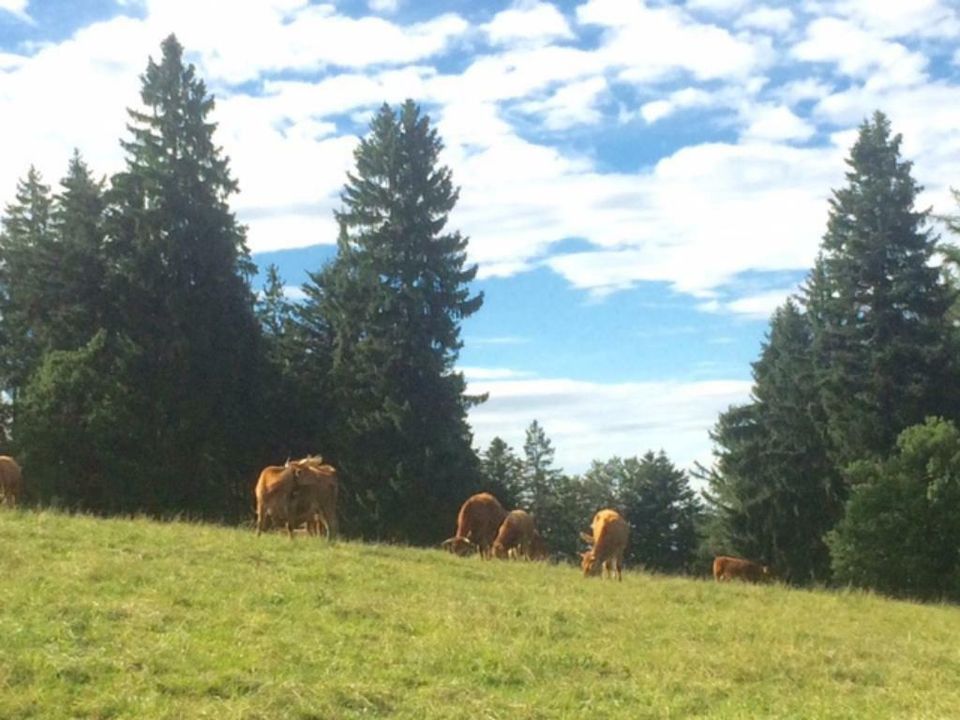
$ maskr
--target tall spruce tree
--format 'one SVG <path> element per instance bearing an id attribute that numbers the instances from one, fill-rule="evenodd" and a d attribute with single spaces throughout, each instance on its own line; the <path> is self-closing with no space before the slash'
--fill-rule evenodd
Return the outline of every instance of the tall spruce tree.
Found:
<path id="1" fill-rule="evenodd" d="M 911 163 L 900 158 L 901 135 L 892 135 L 889 120 L 879 111 L 862 124 L 848 159 L 847 186 L 834 191 L 818 266 L 810 284 L 807 302 L 814 325 L 815 357 L 834 460 L 841 466 L 855 460 L 886 455 L 900 431 L 932 414 L 949 414 L 956 409 L 956 364 L 952 356 L 951 329 L 946 319 L 953 298 L 937 267 L 930 262 L 939 241 L 928 227 L 929 211 L 916 210 L 915 203 L 921 189 L 911 176 Z"/>
<path id="2" fill-rule="evenodd" d="M 485 490 L 495 495 L 507 509 L 518 507 L 520 503 L 522 462 L 515 453 L 512 447 L 499 437 L 494 437 L 487 448 L 480 457 L 480 468 Z"/>
<path id="3" fill-rule="evenodd" d="M 698 545 L 702 506 L 690 484 L 687 474 L 675 466 L 663 451 L 655 454 L 651 451 L 639 458 L 617 459 L 613 460 L 618 475 L 619 503 L 632 527 L 627 561 L 661 572 L 685 572 L 691 569 Z"/>
<path id="4" fill-rule="evenodd" d="M 470 293 L 477 266 L 466 264 L 467 238 L 445 227 L 458 197 L 449 168 L 438 165 L 442 141 L 416 103 L 407 100 L 398 110 L 383 104 L 355 152 L 356 169 L 349 174 L 336 217 L 340 230 L 337 258 L 322 272 L 313 274 L 303 317 L 328 321 L 333 339 L 330 385 L 335 399 L 335 447 L 323 450 L 339 461 L 359 532 L 417 542 L 434 542 L 448 530 L 449 518 L 478 481 L 478 470 L 466 417 L 467 409 L 481 398 L 468 397 L 463 376 L 453 368 L 461 347 L 460 322 L 480 309 L 483 296 Z"/>
<path id="5" fill-rule="evenodd" d="M 14 202 L 6 206 L 0 233 L 0 382 L 5 398 L 9 398 L 14 412 L 18 394 L 40 361 L 44 348 L 47 284 L 43 281 L 47 271 L 55 268 L 54 243 L 51 217 L 52 199 L 49 187 L 35 168 L 31 167 L 25 178 L 18 183 Z"/>
<path id="6" fill-rule="evenodd" d="M 141 481 L 155 484 L 156 510 L 234 516 L 250 504 L 248 483 L 257 463 L 260 369 L 257 326 L 248 279 L 251 269 L 244 233 L 227 202 L 238 187 L 229 172 L 228 161 L 214 141 L 215 124 L 209 119 L 215 104 L 192 65 L 184 64 L 182 47 L 173 35 L 163 41 L 160 62 L 150 59 L 142 79 L 142 108 L 129 110 L 129 138 L 121 143 L 126 153 L 126 170 L 113 177 L 108 225 L 110 252 L 116 263 L 109 288 L 124 311 L 117 324 L 136 346 L 138 361 L 131 384 L 140 387 L 144 401 L 142 421 L 152 439 Z"/>
<path id="7" fill-rule="evenodd" d="M 713 434 L 718 456 L 716 471 L 710 478 L 709 498 L 715 514 L 711 540 L 717 552 L 731 552 L 759 558 L 772 564 L 783 578 L 798 583 L 827 579 L 829 572 L 829 557 L 823 536 L 841 516 L 844 491 L 838 473 L 829 457 L 812 356 L 812 332 L 808 319 L 790 299 L 775 312 L 760 358 L 753 365 L 754 386 L 750 405 L 731 409 L 722 415 Z"/>

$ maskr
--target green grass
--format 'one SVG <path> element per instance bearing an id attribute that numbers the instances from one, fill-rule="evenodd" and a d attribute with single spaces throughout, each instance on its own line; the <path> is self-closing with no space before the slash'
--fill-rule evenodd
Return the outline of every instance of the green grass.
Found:
<path id="1" fill-rule="evenodd" d="M 0 718 L 302 718 L 581 718 L 766 717 L 949 718 L 960 714 L 960 608 L 890 601 L 861 593 L 815 592 L 659 577 L 628 571 L 623 583 L 584 579 L 571 567 L 456 558 L 436 551 L 319 540 L 273 534 L 257 539 L 252 531 L 184 523 L 97 519 L 56 514 L 0 511 Z"/>

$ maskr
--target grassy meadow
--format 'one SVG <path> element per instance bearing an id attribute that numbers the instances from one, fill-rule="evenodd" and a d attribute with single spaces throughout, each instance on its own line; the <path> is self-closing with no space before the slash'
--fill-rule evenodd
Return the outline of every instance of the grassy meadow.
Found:
<path id="1" fill-rule="evenodd" d="M 852 718 L 950 718 L 960 714 L 960 608 L 897 602 L 861 593 L 805 591 L 653 576 L 629 570 L 622 583 L 582 578 L 574 567 L 458 558 L 435 551 L 272 535 L 257 539 L 251 530 L 185 523 L 98 519 L 43 512 L 0 510 L 0 718 L 208 718 L 227 719 L 444 718 Z"/>

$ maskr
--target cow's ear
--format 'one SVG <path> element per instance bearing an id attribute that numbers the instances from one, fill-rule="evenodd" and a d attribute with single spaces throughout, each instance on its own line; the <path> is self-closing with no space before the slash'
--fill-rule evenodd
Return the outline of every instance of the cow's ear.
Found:
<path id="1" fill-rule="evenodd" d="M 580 532 L 580 536 L 583 540 L 589 544 L 593 544 L 594 540 L 593 536 L 584 532 Z"/>

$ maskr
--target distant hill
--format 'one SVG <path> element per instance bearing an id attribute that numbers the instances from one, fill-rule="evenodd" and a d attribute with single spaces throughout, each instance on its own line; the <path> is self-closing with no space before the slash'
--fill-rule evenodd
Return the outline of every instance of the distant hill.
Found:
<path id="1" fill-rule="evenodd" d="M 270 535 L 257 539 L 250 528 L 69 516 L 50 512 L 0 511 L 0 717 L 5 718 L 500 718 L 594 718 L 729 717 L 852 718 L 955 717 L 960 703 L 960 609 L 891 601 L 859 593 L 816 592 L 651 576 L 628 567 L 623 583 L 582 578 L 574 567 L 459 558 L 428 550 Z"/>

